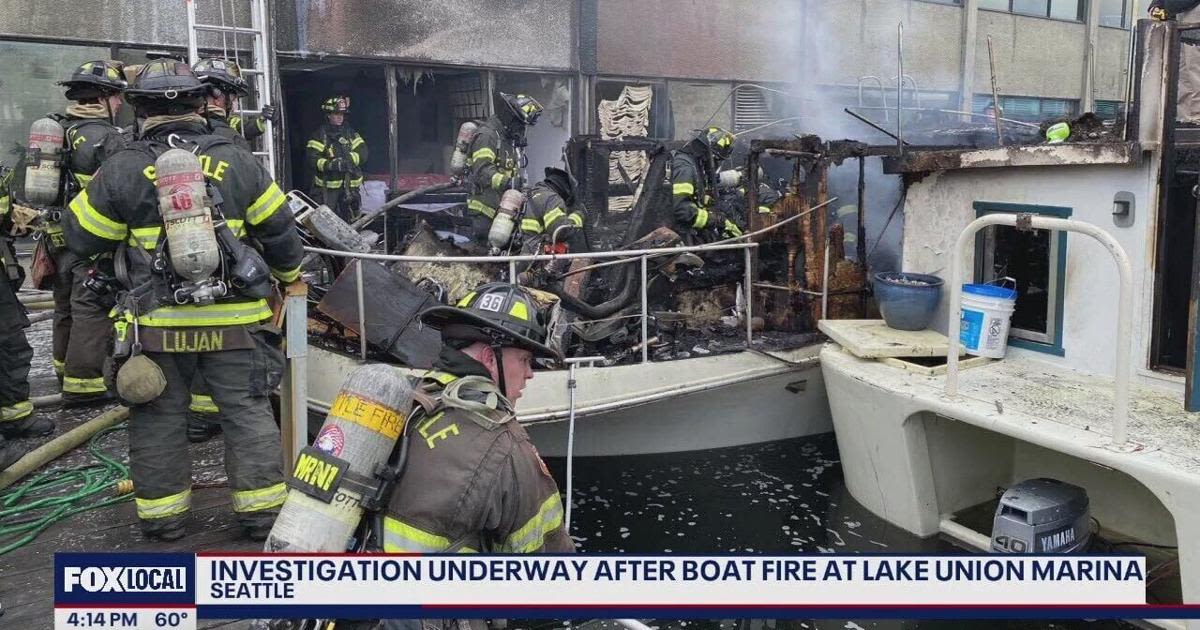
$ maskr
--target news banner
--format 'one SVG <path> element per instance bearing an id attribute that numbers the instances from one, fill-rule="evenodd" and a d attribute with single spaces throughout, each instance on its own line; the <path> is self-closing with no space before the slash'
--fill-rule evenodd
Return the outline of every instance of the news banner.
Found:
<path id="1" fill-rule="evenodd" d="M 1195 607 L 1152 607 L 1145 603 L 1146 562 L 1142 556 L 986 555 L 717 555 L 713 556 L 551 555 L 495 555 L 60 553 L 55 558 L 55 628 L 196 628 L 199 619 L 307 619 L 453 618 L 560 619 L 625 618 L 675 619 L 696 618 L 1021 618 L 1080 617 L 1093 618 L 1200 617 Z"/>

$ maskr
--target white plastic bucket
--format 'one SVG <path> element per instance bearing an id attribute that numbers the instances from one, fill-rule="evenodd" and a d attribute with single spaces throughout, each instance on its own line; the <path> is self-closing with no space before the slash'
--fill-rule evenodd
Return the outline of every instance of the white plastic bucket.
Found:
<path id="1" fill-rule="evenodd" d="M 991 358 L 1003 358 L 1006 350 L 1011 316 L 1015 309 L 1017 293 L 1015 289 L 987 284 L 966 284 L 962 286 L 960 341 L 968 354 Z"/>

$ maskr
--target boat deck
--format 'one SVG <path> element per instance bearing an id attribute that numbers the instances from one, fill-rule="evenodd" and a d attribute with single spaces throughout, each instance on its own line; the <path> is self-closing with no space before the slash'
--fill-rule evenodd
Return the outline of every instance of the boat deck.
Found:
<path id="1" fill-rule="evenodd" d="M 859 359 L 831 344 L 821 356 L 822 364 L 844 371 L 855 378 L 921 401 L 927 409 L 1023 439 L 1054 442 L 1069 441 L 1075 445 L 1118 456 L 1110 447 L 1114 387 L 1112 378 L 1073 371 L 1031 359 L 1014 356 L 959 371 L 959 396 L 952 400 L 945 396 L 945 375 L 924 375 L 879 361 Z M 1200 483 L 1200 413 L 1185 412 L 1180 394 L 1132 385 L 1128 432 L 1131 444 L 1124 450 L 1140 456 L 1147 464 L 1172 467 L 1180 474 L 1195 475 Z"/>
<path id="2" fill-rule="evenodd" d="M 191 446 L 193 478 L 196 484 L 186 538 L 170 543 L 153 542 L 141 537 L 132 501 L 90 511 L 53 525 L 28 544 L 0 557 L 0 628 L 47 630 L 53 628 L 54 552 L 130 552 L 259 551 L 263 545 L 246 539 L 234 519 L 223 466 L 223 440 L 219 436 L 206 443 Z M 34 396 L 58 392 L 50 355 L 50 325 L 49 321 L 36 324 L 26 332 L 35 352 L 31 381 Z M 59 425 L 54 435 L 34 440 L 22 440 L 29 448 L 33 448 L 97 415 L 102 408 L 69 410 L 53 407 L 38 411 L 56 420 Z M 124 430 L 103 437 L 101 445 L 105 451 L 127 462 L 127 440 Z M 70 467 L 93 462 L 86 448 L 80 448 L 55 461 L 50 469 Z M 237 621 L 201 620 L 198 628 L 214 628 L 236 625 Z"/>

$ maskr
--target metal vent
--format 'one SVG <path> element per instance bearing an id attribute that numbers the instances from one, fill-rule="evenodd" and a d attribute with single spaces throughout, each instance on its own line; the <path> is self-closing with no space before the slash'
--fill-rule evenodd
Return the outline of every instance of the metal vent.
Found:
<path id="1" fill-rule="evenodd" d="M 737 88 L 734 97 L 734 131 L 742 131 L 765 125 L 774 121 L 778 118 L 773 111 L 764 91 L 758 88 L 745 86 Z"/>

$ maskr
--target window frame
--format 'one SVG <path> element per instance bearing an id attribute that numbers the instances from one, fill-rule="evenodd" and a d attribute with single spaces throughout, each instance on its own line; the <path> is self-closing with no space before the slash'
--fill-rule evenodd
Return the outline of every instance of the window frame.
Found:
<path id="1" fill-rule="evenodd" d="M 1073 0 L 1077 2 L 1076 18 L 1063 18 L 1051 16 L 1051 6 L 1053 0 L 1046 0 L 1046 10 L 1045 14 L 1038 14 L 1016 11 L 1013 8 L 1014 0 L 1006 0 L 1008 7 L 1007 9 L 999 9 L 980 6 L 979 10 L 1036 18 L 1079 24 L 1086 24 L 1087 11 L 1090 4 L 1090 0 Z"/>
<path id="2" fill-rule="evenodd" d="M 1097 15 L 1097 23 L 1100 28 L 1106 28 L 1127 31 L 1131 30 L 1132 19 L 1132 8 L 1129 0 L 1121 0 L 1121 22 L 1120 26 L 1115 26 L 1107 25 L 1101 22 Z M 1099 3 L 1089 0 L 1089 4 L 1094 7 L 1099 8 Z"/>
<path id="3" fill-rule="evenodd" d="M 1043 333 L 1010 327 L 1008 345 L 1015 347 L 1060 357 L 1065 356 L 1063 341 L 1065 290 L 1067 250 L 1067 231 L 1051 230 L 1050 236 L 1048 289 L 1053 295 L 1048 301 L 1047 331 Z M 1056 218 L 1070 218 L 1074 209 L 1067 207 L 981 201 L 974 201 L 973 206 L 976 218 L 995 213 L 1028 213 Z M 987 242 L 994 237 L 994 227 L 980 231 L 975 238 L 975 251 L 973 265 L 973 277 L 975 282 L 986 282 L 991 266 L 986 259 L 988 252 Z"/>

